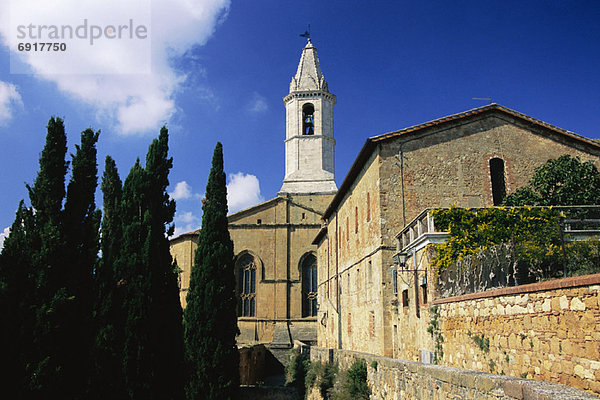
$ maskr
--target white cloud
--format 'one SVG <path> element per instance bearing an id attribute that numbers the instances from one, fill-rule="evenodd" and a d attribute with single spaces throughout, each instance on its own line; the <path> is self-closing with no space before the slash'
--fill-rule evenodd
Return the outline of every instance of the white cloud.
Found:
<path id="1" fill-rule="evenodd" d="M 249 112 L 256 113 L 263 113 L 267 111 L 268 111 L 268 104 L 264 96 L 263 96 L 256 92 L 254 92 L 248 104 L 247 108 Z"/>
<path id="2" fill-rule="evenodd" d="M 39 0 L 13 0 L 0 2 L 0 35 L 5 45 L 12 49 L 11 58 L 19 59 L 38 77 L 55 83 L 59 89 L 76 99 L 96 108 L 98 118 L 107 121 L 115 121 L 115 127 L 121 134 L 131 134 L 155 131 L 160 125 L 168 121 L 176 111 L 175 96 L 186 81 L 186 75 L 176 70 L 172 61 L 195 47 L 206 43 L 219 23 L 226 17 L 231 0 L 55 0 L 51 2 Z M 148 38 L 152 41 L 138 41 L 149 45 L 132 46 L 132 40 L 119 40 L 99 39 L 90 47 L 83 38 L 69 41 L 67 50 L 63 52 L 17 52 L 16 26 L 20 24 L 81 26 L 84 19 L 88 19 L 88 23 L 103 27 L 127 22 L 131 17 L 136 21 L 151 20 L 148 27 Z M 81 46 L 88 46 L 84 55 L 78 51 Z M 74 74 L 60 71 L 79 71 Z M 10 11 L 11 19 L 7 19 Z"/>
<path id="3" fill-rule="evenodd" d="M 0 81 L 0 125 L 4 124 L 9 121 L 12 117 L 12 113 L 14 106 L 22 105 L 21 97 L 17 90 L 17 87 L 11 83 Z"/>
<path id="4" fill-rule="evenodd" d="M 197 193 L 193 193 L 192 188 L 186 181 L 181 181 L 176 184 L 175 189 L 171 192 L 169 194 L 170 197 L 175 200 L 181 200 L 194 198 L 195 199 L 201 199 L 203 196 Z"/>
<path id="5" fill-rule="evenodd" d="M 233 213 L 264 201 L 264 200 L 260 193 L 260 186 L 258 178 L 253 175 L 240 172 L 228 176 L 227 193 L 229 212 Z"/>
<path id="6" fill-rule="evenodd" d="M 169 195 L 173 200 L 187 199 L 191 197 L 191 187 L 186 181 L 182 181 L 177 183 L 173 192 L 169 193 Z"/>
<path id="7" fill-rule="evenodd" d="M 184 233 L 191 232 L 196 230 L 200 228 L 201 223 L 201 219 L 191 212 L 184 212 L 180 213 L 178 212 L 174 218 L 175 222 L 175 228 L 174 233 L 172 237 L 176 237 Z"/>
<path id="8" fill-rule="evenodd" d="M 7 238 L 10 232 L 10 227 L 6 227 L 0 234 L 0 249 L 4 248 L 3 247 L 4 240 Z"/>

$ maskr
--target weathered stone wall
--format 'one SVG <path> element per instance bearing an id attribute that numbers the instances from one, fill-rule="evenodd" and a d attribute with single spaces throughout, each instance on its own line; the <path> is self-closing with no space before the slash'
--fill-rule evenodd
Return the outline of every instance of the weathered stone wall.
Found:
<path id="1" fill-rule="evenodd" d="M 414 134 L 399 136 L 381 143 L 381 204 L 385 211 L 382 216 L 383 242 L 390 244 L 401 228 L 428 207 L 446 207 L 455 204 L 460 207 L 493 206 L 489 160 L 496 157 L 504 160 L 506 188 L 508 194 L 528 183 L 536 168 L 542 165 L 549 159 L 556 158 L 564 154 L 581 157 L 582 161 L 592 160 L 598 164 L 598 149 L 592 149 L 556 133 L 527 125 L 521 120 L 500 112 L 495 112 L 425 128 Z M 399 154 L 403 156 L 401 164 Z"/>
<path id="2" fill-rule="evenodd" d="M 434 365 L 429 365 L 344 350 L 337 350 L 312 347 L 311 352 L 311 361 L 327 362 L 332 361 L 338 363 L 341 369 L 348 369 L 356 359 L 362 359 L 366 361 L 368 373 L 368 383 L 372 393 L 371 400 L 380 400 L 399 399 L 406 400 L 476 399 L 481 400 L 537 399 L 541 400 L 560 399 L 596 399 L 593 395 L 564 385 L 490 374 Z"/>
<path id="3" fill-rule="evenodd" d="M 443 341 L 443 364 L 456 367 L 563 383 L 600 394 L 600 274 L 596 274 L 499 289 L 445 299 L 436 300 L 439 311 Z"/>
<path id="4" fill-rule="evenodd" d="M 390 265 L 382 262 L 383 258 L 390 259 L 392 250 L 382 246 L 380 226 L 381 210 L 379 199 L 379 158 L 377 154 L 373 154 L 366 164 L 355 184 L 350 189 L 338 208 L 327 222 L 327 234 L 323 238 L 318 250 L 319 286 L 318 344 L 322 346 L 335 347 L 380 354 L 384 354 L 392 348 L 390 328 L 384 321 L 390 321 L 388 304 L 391 300 L 391 275 L 388 271 Z"/>
<path id="5" fill-rule="evenodd" d="M 300 267 L 301 261 L 307 254 L 316 253 L 316 246 L 311 244 L 321 225 L 320 217 L 333 195 L 315 195 L 282 196 L 229 216 L 229 229 L 236 257 L 248 253 L 254 257 L 256 266 L 256 311 L 253 317 L 238 317 L 238 325 L 241 333 L 238 337 L 238 344 L 246 344 L 280 342 L 284 345 L 290 345 L 295 339 L 310 342 L 316 342 L 316 317 L 302 318 L 302 283 Z M 170 250 L 181 270 L 180 279 L 181 301 L 184 308 L 197 242 L 197 234 L 186 234 L 171 240 Z"/>

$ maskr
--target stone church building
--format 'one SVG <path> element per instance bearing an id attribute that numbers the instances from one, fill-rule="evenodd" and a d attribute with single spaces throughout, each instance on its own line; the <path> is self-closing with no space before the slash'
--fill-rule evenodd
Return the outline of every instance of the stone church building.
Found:
<path id="1" fill-rule="evenodd" d="M 318 346 L 350 350 L 422 362 L 422 349 L 431 353 L 433 346 L 427 328 L 430 321 L 428 299 L 434 299 L 434 289 L 426 283 L 432 281 L 431 270 L 428 276 L 415 257 L 410 261 L 415 277 L 397 271 L 393 257 L 397 250 L 395 237 L 427 208 L 456 206 L 461 207 L 488 207 L 500 204 L 506 195 L 527 184 L 537 167 L 564 154 L 580 157 L 582 161 L 592 161 L 600 167 L 600 146 L 597 142 L 497 104 L 485 106 L 396 131 L 368 138 L 323 216 L 324 225 L 313 243 L 318 245 L 318 293 L 319 305 Z"/>
<path id="2" fill-rule="evenodd" d="M 311 243 L 320 228 L 323 213 L 337 191 L 334 172 L 334 154 L 333 109 L 337 98 L 330 92 L 320 67 L 316 49 L 309 40 L 303 50 L 297 70 L 291 81 L 288 94 L 283 99 L 286 111 L 285 162 L 285 177 L 277 197 L 247 209 L 229 215 L 229 231 L 234 244 L 235 269 L 238 285 L 239 305 L 238 309 L 239 345 L 264 343 L 273 348 L 290 348 L 295 339 L 310 343 L 317 343 L 317 279 L 316 246 Z M 171 239 L 171 253 L 181 269 L 181 300 L 184 307 L 198 235 L 196 231 Z"/>
<path id="3" fill-rule="evenodd" d="M 412 290 L 403 299 L 402 276 L 395 271 L 396 235 L 427 208 L 455 205 L 462 207 L 487 207 L 499 204 L 506 195 L 527 184 L 536 168 L 566 153 L 600 165 L 600 143 L 497 104 L 492 104 L 367 139 L 338 190 L 334 178 L 334 153 L 333 110 L 336 100 L 323 76 L 315 48 L 309 40 L 303 50 L 297 70 L 283 99 L 286 111 L 285 176 L 277 197 L 229 216 L 229 230 L 234 244 L 235 268 L 239 300 L 238 319 L 240 345 L 263 343 L 272 348 L 288 348 L 297 340 L 327 348 L 338 348 L 421 362 L 421 350 L 433 348 L 426 330 L 429 319 L 427 301 L 434 297 L 433 287 L 427 286 L 427 276 L 418 276 L 422 291 L 418 299 Z M 181 300 L 184 307 L 197 238 L 196 231 L 171 239 L 171 252 L 181 269 Z"/>

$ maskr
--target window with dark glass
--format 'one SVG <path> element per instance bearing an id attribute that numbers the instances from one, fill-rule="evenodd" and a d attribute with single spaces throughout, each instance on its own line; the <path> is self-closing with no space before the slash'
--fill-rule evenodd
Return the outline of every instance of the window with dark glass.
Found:
<path id="1" fill-rule="evenodd" d="M 240 297 L 239 302 L 239 316 L 246 317 L 250 317 L 255 316 L 256 278 L 256 264 L 254 258 L 249 254 L 245 254 L 238 260 L 239 286 Z"/>
<path id="2" fill-rule="evenodd" d="M 302 272 L 302 295 L 303 299 L 302 306 L 302 316 L 304 317 L 317 316 L 317 261 L 314 255 L 311 254 L 306 256 L 302 262 L 301 268 Z"/>
<path id="3" fill-rule="evenodd" d="M 314 135 L 314 105 L 308 103 L 303 106 L 302 110 L 303 118 L 303 128 L 302 135 Z"/>
<path id="4" fill-rule="evenodd" d="M 496 206 L 500 205 L 506 195 L 505 174 L 505 170 L 504 161 L 500 158 L 493 158 L 489 160 L 490 169 L 491 183 L 492 189 L 493 205 Z"/>

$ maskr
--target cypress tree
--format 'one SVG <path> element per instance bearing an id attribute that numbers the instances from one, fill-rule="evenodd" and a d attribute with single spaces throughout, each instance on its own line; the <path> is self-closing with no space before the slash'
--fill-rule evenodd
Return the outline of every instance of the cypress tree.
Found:
<path id="1" fill-rule="evenodd" d="M 95 133 L 90 128 L 81 133 L 81 144 L 76 146 L 76 152 L 72 157 L 72 176 L 68 185 L 63 215 L 63 224 L 65 251 L 64 258 L 67 264 L 63 282 L 70 297 L 70 311 L 64 314 L 65 324 L 60 339 L 64 344 L 64 362 L 63 371 L 65 378 L 70 384 L 69 390 L 75 397 L 84 396 L 90 373 L 90 350 L 93 342 L 91 321 L 93 300 L 93 274 L 98 260 L 100 213 L 95 204 L 95 193 L 97 185 L 97 156 L 96 145 L 100 131 Z"/>
<path id="2" fill-rule="evenodd" d="M 168 185 L 168 174 L 172 166 L 172 159 L 168 157 L 168 130 L 163 127 L 158 139 L 154 140 L 148 151 L 145 169 L 137 160 L 126 180 L 123 189 L 122 213 L 123 233 L 121 252 L 117 265 L 123 270 L 126 287 L 126 309 L 124 371 L 130 399 L 181 399 L 183 395 L 183 346 L 182 317 L 176 271 L 169 250 L 168 235 L 172 234 L 172 227 L 166 227 L 172 222 L 176 205 L 168 196 L 166 189 Z"/>
<path id="3" fill-rule="evenodd" d="M 239 355 L 236 345 L 235 337 L 239 333 L 237 326 L 235 282 L 233 260 L 233 245 L 228 231 L 226 178 L 223 167 L 222 143 L 217 143 L 214 152 L 211 169 L 206 189 L 206 198 L 203 204 L 203 216 L 194 263 L 191 273 L 190 287 L 187 297 L 187 306 L 184 313 L 184 324 L 186 359 L 189 370 L 189 379 L 186 388 L 186 392 L 188 400 L 205 399 L 236 399 L 239 391 Z"/>
<path id="4" fill-rule="evenodd" d="M 115 162 L 111 157 L 107 155 L 101 186 L 103 194 L 103 204 L 104 210 L 101 229 L 102 233 L 101 247 L 102 255 L 95 272 L 95 298 L 93 316 L 94 323 L 93 366 L 93 372 L 89 396 L 96 399 L 126 399 L 125 385 L 122 372 L 123 330 L 125 322 L 123 304 L 124 299 L 123 276 L 122 271 L 117 268 L 117 264 L 122 238 L 121 214 L 122 184 Z"/>
<path id="5" fill-rule="evenodd" d="M 153 370 L 155 377 L 153 393 L 156 399 L 183 399 L 183 364 L 184 360 L 183 343 L 182 310 L 180 302 L 176 268 L 170 254 L 168 237 L 174 233 L 172 223 L 175 212 L 175 201 L 170 198 L 166 190 L 169 184 L 168 175 L 174 160 L 168 157 L 168 129 L 163 127 L 158 138 L 151 144 L 146 157 L 146 176 L 150 179 L 147 186 L 148 210 L 144 221 L 147 232 L 145 248 L 146 261 L 150 275 L 150 288 L 152 301 L 150 305 L 151 331 L 151 345 L 155 352 Z"/>
<path id="6" fill-rule="evenodd" d="M 122 223 L 122 242 L 119 256 L 117 262 L 117 268 L 122 272 L 125 299 L 124 303 L 125 321 L 124 327 L 123 370 L 125 382 L 129 398 L 134 399 L 152 399 L 152 384 L 154 377 L 151 365 L 153 365 L 153 352 L 149 345 L 150 324 L 149 313 L 150 292 L 149 283 L 149 274 L 143 253 L 146 242 L 146 234 L 143 223 L 147 208 L 145 187 L 147 182 L 146 174 L 138 159 L 130 171 L 124 183 L 121 209 Z"/>
<path id="7" fill-rule="evenodd" d="M 32 258 L 32 247 L 33 215 L 30 209 L 26 208 L 22 200 L 18 207 L 15 219 L 10 229 L 10 235 L 6 238 L 0 257 L 0 327 L 0 343 L 3 355 L 0 359 L 0 380 L 3 390 L 3 395 L 7 398 L 29 398 L 28 383 L 28 366 L 33 359 L 32 346 L 33 339 L 35 294 L 34 274 Z"/>
<path id="8" fill-rule="evenodd" d="M 34 302 L 35 321 L 33 329 L 32 358 L 28 363 L 27 385 L 37 396 L 50 398 L 61 396 L 72 397 L 70 382 L 66 378 L 65 370 L 69 344 L 63 335 L 68 327 L 67 316 L 72 310 L 73 300 L 65 285 L 69 269 L 65 254 L 65 239 L 63 231 L 62 205 L 65 194 L 65 177 L 68 165 L 65 160 L 66 150 L 66 138 L 63 121 L 59 118 L 51 117 L 47 127 L 46 143 L 40 157 L 40 169 L 33 186 L 27 186 L 31 203 L 34 211 L 34 225 L 30 242 L 32 246 L 32 268 L 35 287 Z"/>

